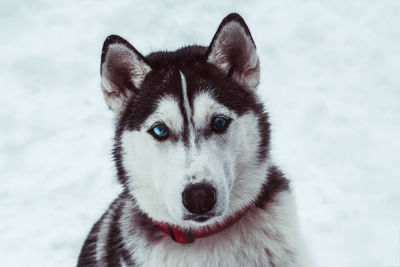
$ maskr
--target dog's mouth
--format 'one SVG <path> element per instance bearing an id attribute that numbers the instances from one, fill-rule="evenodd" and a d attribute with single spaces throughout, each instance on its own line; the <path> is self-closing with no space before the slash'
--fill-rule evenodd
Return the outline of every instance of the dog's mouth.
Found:
<path id="1" fill-rule="evenodd" d="M 190 214 L 192 215 L 186 215 L 184 218 L 184 220 L 189 220 L 202 223 L 202 222 L 206 222 L 207 221 L 213 217 L 214 217 L 214 214 L 204 215 L 194 215 Z"/>
<path id="2" fill-rule="evenodd" d="M 183 219 L 186 221 L 194 221 L 199 223 L 203 223 L 213 218 L 220 216 L 219 214 L 211 213 L 203 215 L 199 215 L 193 214 L 185 215 Z"/>
<path id="3" fill-rule="evenodd" d="M 194 219 L 193 220 L 197 222 L 205 222 L 211 218 L 211 217 L 204 216 L 200 216 Z"/>

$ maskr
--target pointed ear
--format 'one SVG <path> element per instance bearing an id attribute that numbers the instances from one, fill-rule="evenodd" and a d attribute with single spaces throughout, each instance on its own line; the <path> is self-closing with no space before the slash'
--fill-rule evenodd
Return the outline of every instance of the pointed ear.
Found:
<path id="1" fill-rule="evenodd" d="M 251 90 L 255 90 L 259 83 L 260 70 L 259 65 L 259 60 L 256 51 L 256 47 L 249 30 L 242 17 L 236 13 L 232 13 L 223 19 L 207 51 L 207 61 L 215 65 L 228 76 L 247 89 Z"/>
<path id="2" fill-rule="evenodd" d="M 124 39 L 116 35 L 110 35 L 105 41 L 103 47 L 101 61 L 101 85 L 105 100 L 110 109 L 111 109 L 118 115 L 125 107 L 129 99 L 140 90 L 141 85 L 147 74 L 152 70 L 146 62 L 145 58 L 131 45 Z"/>

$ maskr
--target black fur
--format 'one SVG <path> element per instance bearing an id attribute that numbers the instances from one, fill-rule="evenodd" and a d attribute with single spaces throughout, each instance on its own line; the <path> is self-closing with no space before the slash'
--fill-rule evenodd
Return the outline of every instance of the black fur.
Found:
<path id="1" fill-rule="evenodd" d="M 78 261 L 78 266 L 95 266 L 97 265 L 96 258 L 96 252 L 97 238 L 97 234 L 99 231 L 100 226 L 102 223 L 104 218 L 104 214 L 95 224 L 92 228 L 81 250 Z"/>
<path id="2" fill-rule="evenodd" d="M 109 266 L 120 266 L 120 258 L 126 259 L 127 257 L 129 260 L 129 252 L 126 251 L 123 245 L 120 227 L 120 221 L 122 209 L 124 203 L 120 201 L 111 216 L 111 221 L 113 222 L 110 226 L 106 239 L 105 251 L 107 251 L 106 260 Z M 122 256 L 125 255 L 125 257 Z"/>
<path id="3" fill-rule="evenodd" d="M 132 235 L 139 235 L 150 244 L 151 243 L 158 242 L 164 234 L 152 224 L 150 219 L 137 207 L 133 198 L 128 192 L 124 191 L 110 206 L 108 210 L 104 214 L 96 223 L 91 230 L 82 248 L 79 258 L 77 267 L 81 267 L 85 266 L 90 267 L 98 266 L 99 264 L 96 260 L 96 249 L 98 238 L 98 234 L 103 224 L 106 216 L 111 216 L 111 220 L 108 224 L 106 240 L 103 240 L 107 254 L 103 255 L 104 267 L 108 267 L 120 266 L 120 258 L 129 266 L 136 266 L 135 259 L 131 257 L 130 252 L 125 248 L 121 231 L 121 218 L 124 207 L 127 203 L 131 203 L 134 208 L 130 210 L 128 219 L 132 224 Z"/>
<path id="4" fill-rule="evenodd" d="M 273 202 L 277 194 L 281 192 L 290 190 L 289 181 L 285 178 L 283 173 L 275 165 L 269 168 L 268 176 L 266 180 L 262 187 L 262 189 L 257 198 L 255 202 L 255 205 L 260 208 L 267 208 L 268 204 Z"/>
<path id="5" fill-rule="evenodd" d="M 138 58 L 151 67 L 151 71 L 146 76 L 141 86 L 137 88 L 131 83 L 123 81 L 125 88 L 134 92 L 126 107 L 117 121 L 113 154 L 116 165 L 118 179 L 124 187 L 124 192 L 113 202 L 108 210 L 93 227 L 82 248 L 77 267 L 88 266 L 99 266 L 95 258 L 98 235 L 106 215 L 111 214 L 111 222 L 107 224 L 107 235 L 105 246 L 107 253 L 103 259 L 105 266 L 120 266 L 120 258 L 129 266 L 136 266 L 135 260 L 125 246 L 121 229 L 121 219 L 126 203 L 132 204 L 133 208 L 129 212 L 129 219 L 131 223 L 130 234 L 141 237 L 150 245 L 158 242 L 166 236 L 152 224 L 150 219 L 136 206 L 134 197 L 128 193 L 128 178 L 122 163 L 121 137 L 125 130 L 138 130 L 146 119 L 155 111 L 157 100 L 166 95 L 170 95 L 178 99 L 179 103 L 183 103 L 183 98 L 181 86 L 180 71 L 184 74 L 187 84 L 187 91 L 190 105 L 193 105 L 192 100 L 194 95 L 205 90 L 217 100 L 240 116 L 250 111 L 258 115 L 258 130 L 262 139 L 258 153 L 258 161 L 263 162 L 268 155 L 270 138 L 270 127 L 267 114 L 263 106 L 252 91 L 242 87 L 230 77 L 232 70 L 227 74 L 206 61 L 218 34 L 223 26 L 233 20 L 239 23 L 253 41 L 250 32 L 242 18 L 237 14 L 231 14 L 224 19 L 217 31 L 209 47 L 197 46 L 190 46 L 179 49 L 173 52 L 156 52 L 144 57 L 131 45 L 121 37 L 114 35 L 109 36 L 104 43 L 101 59 L 102 68 L 109 46 L 114 43 L 122 44 L 138 55 Z M 258 195 L 255 206 L 259 208 L 265 208 L 268 203 L 273 202 L 278 193 L 289 189 L 288 181 L 276 167 L 271 167 L 265 182 Z M 186 129 L 181 136 L 171 136 L 168 140 L 175 142 L 180 140 L 187 143 L 187 126 L 190 122 L 183 116 Z M 207 132 L 199 133 L 203 138 L 213 134 L 211 130 Z M 185 109 L 181 106 L 181 110 L 184 115 Z M 233 64 L 233 68 L 239 67 Z"/>
<path id="6" fill-rule="evenodd" d="M 154 54 L 150 54 L 146 59 L 152 68 L 152 71 L 147 75 L 139 92 L 132 98 L 117 124 L 115 139 L 114 157 L 116 161 L 118 173 L 118 178 L 124 185 L 126 181 L 126 176 L 121 164 L 120 147 L 120 139 L 124 130 L 138 130 L 146 119 L 155 111 L 157 100 L 166 95 L 171 95 L 179 99 L 183 104 L 183 98 L 179 71 L 182 71 L 186 78 L 188 96 L 190 103 L 195 94 L 202 91 L 206 91 L 212 95 L 219 102 L 235 112 L 240 116 L 251 110 L 259 116 L 259 129 L 262 142 L 259 148 L 259 161 L 262 162 L 266 158 L 269 148 L 270 132 L 268 118 L 263 106 L 257 99 L 256 95 L 252 92 L 243 88 L 211 64 L 207 63 L 204 55 L 205 47 L 195 46 L 193 47 L 186 47 L 173 52 L 158 52 Z M 177 141 L 180 139 L 187 144 L 187 132 L 188 122 L 186 116 L 183 116 L 185 128 L 182 136 L 172 136 L 168 140 Z M 210 131 L 205 133 L 200 133 L 201 136 L 206 136 L 212 132 L 210 127 Z M 185 115 L 185 109 L 181 106 L 181 112 Z"/>
<path id="7" fill-rule="evenodd" d="M 116 225 L 119 223 L 115 219 L 115 213 L 114 215 L 115 210 L 119 208 L 121 202 L 119 197 L 112 203 L 107 211 L 103 215 L 96 223 L 91 230 L 88 237 L 85 242 L 80 254 L 78 262 L 78 266 L 86 266 L 91 267 L 98 266 L 98 263 L 96 259 L 96 251 L 97 247 L 98 235 L 103 224 L 106 216 L 111 213 L 112 219 L 110 225 Z M 108 255 L 104 255 L 106 256 L 108 261 L 111 254 L 116 256 L 120 254 L 118 250 L 118 254 L 116 254 L 117 250 L 111 250 L 109 255 Z M 107 238 L 107 248 L 109 245 L 111 239 Z M 118 235 L 114 238 L 118 239 Z"/>
<path id="8" fill-rule="evenodd" d="M 137 207 L 133 198 L 128 192 L 124 191 L 110 206 L 110 207 L 97 223 L 93 227 L 84 244 L 81 251 L 78 262 L 78 267 L 93 267 L 99 264 L 96 260 L 96 248 L 97 236 L 100 230 L 101 225 L 104 223 L 104 219 L 107 213 L 111 213 L 111 220 L 108 224 L 106 244 L 106 249 L 107 253 L 104 257 L 105 267 L 112 266 L 120 266 L 120 259 L 121 257 L 128 266 L 136 266 L 135 260 L 130 255 L 129 251 L 124 247 L 121 232 L 121 214 L 124 203 L 131 202 L 134 208 L 130 212 L 129 220 L 132 224 L 132 235 L 140 236 L 150 245 L 158 242 L 163 238 L 167 238 L 167 236 L 154 226 L 149 218 Z M 282 172 L 275 166 L 269 168 L 269 171 L 266 180 L 254 204 L 256 208 L 267 209 L 269 204 L 273 203 L 277 195 L 281 192 L 289 190 L 289 182 L 284 176 Z"/>

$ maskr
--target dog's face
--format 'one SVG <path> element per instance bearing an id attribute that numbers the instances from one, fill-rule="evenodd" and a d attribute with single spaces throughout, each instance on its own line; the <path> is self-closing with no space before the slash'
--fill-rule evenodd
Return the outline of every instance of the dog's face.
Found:
<path id="1" fill-rule="evenodd" d="M 209 48 L 199 47 L 187 47 L 174 52 L 154 53 L 146 57 L 141 56 L 129 43 L 117 36 L 111 36 L 106 40 L 103 50 L 101 71 L 103 92 L 108 105 L 116 113 L 117 125 L 115 155 L 120 179 L 137 202 L 140 208 L 152 218 L 160 221 L 189 226 L 211 224 L 248 204 L 257 197 L 258 189 L 265 178 L 269 132 L 266 115 L 254 92 L 259 80 L 259 63 L 254 44 L 246 25 L 239 15 L 229 15 L 221 24 Z"/>

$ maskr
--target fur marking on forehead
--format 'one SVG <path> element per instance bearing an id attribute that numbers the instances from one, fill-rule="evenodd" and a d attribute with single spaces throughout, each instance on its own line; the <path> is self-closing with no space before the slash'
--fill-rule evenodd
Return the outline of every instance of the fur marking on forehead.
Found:
<path id="1" fill-rule="evenodd" d="M 195 96 L 193 108 L 194 109 L 193 120 L 198 124 L 207 124 L 211 120 L 213 116 L 220 115 L 230 118 L 234 119 L 238 116 L 235 113 L 223 105 L 216 101 L 214 97 L 207 92 L 202 92 Z M 198 127 L 203 127 L 206 125 L 195 125 Z"/>
<path id="2" fill-rule="evenodd" d="M 176 132 L 180 132 L 183 126 L 183 120 L 180 108 L 179 107 L 178 101 L 175 97 L 167 95 L 160 98 L 158 102 L 157 107 L 154 113 L 150 115 L 143 126 L 146 128 L 150 128 L 154 124 L 158 122 L 163 122 L 170 128 Z"/>
<path id="3" fill-rule="evenodd" d="M 187 120 L 189 123 L 191 116 L 191 110 L 188 97 L 187 90 L 187 84 L 186 79 L 184 75 L 180 70 L 179 73 L 180 71 L 181 84 L 184 108 L 185 110 Z"/>
<path id="4" fill-rule="evenodd" d="M 184 74 L 180 71 L 181 84 L 183 101 L 184 112 L 186 115 L 186 121 L 187 125 L 185 125 L 185 131 L 188 133 L 183 135 L 186 142 L 189 146 L 193 147 L 195 142 L 195 132 L 192 121 L 192 111 L 190 106 L 188 94 L 187 89 L 187 84 L 186 79 Z"/>

